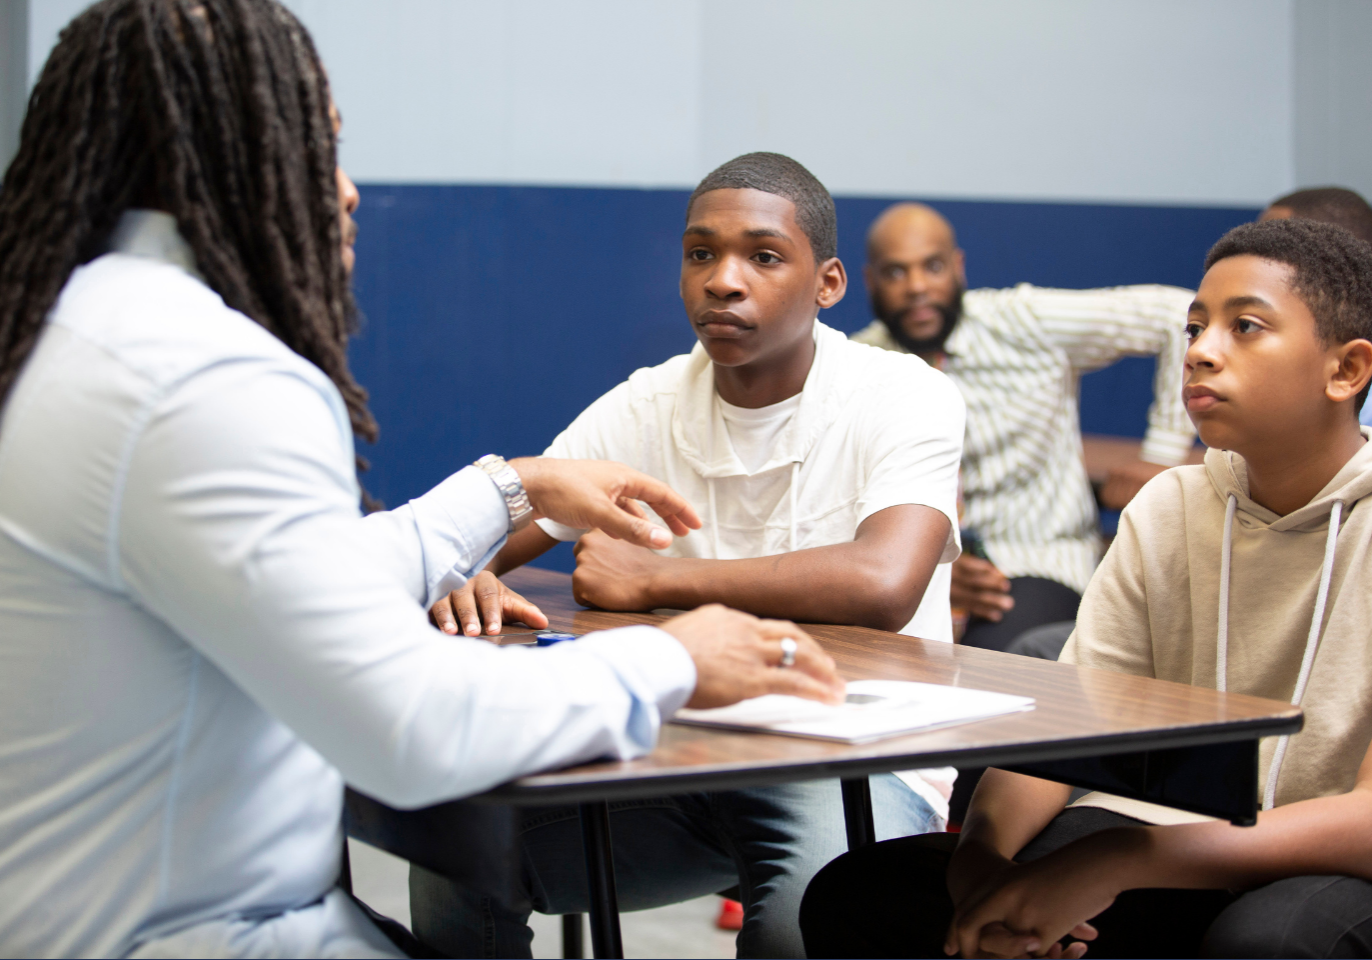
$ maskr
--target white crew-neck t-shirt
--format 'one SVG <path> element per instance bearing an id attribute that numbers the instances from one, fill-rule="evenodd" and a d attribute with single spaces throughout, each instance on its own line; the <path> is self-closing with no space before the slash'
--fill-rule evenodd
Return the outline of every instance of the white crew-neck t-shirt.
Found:
<path id="1" fill-rule="evenodd" d="M 547 448 L 545 456 L 619 461 L 667 483 L 697 508 L 705 527 L 673 541 L 663 555 L 709 559 L 753 558 L 853 541 L 863 520 L 888 507 L 910 504 L 930 506 L 949 517 L 950 529 L 944 553 L 916 614 L 901 632 L 928 639 L 952 642 L 949 563 L 959 554 L 956 496 L 965 417 L 963 398 L 948 378 L 919 359 L 854 343 L 838 331 L 815 322 L 815 359 L 800 395 L 755 411 L 734 406 L 718 398 L 710 359 L 701 346 L 656 367 L 639 370 L 584 411 Z M 573 540 L 585 532 L 542 519 L 538 524 L 556 540 Z"/>
<path id="2" fill-rule="evenodd" d="M 755 474 L 769 461 L 783 431 L 799 408 L 803 396 L 798 394 L 778 403 L 758 408 L 745 408 L 729 404 L 716 394 L 716 399 L 734 451 L 750 475 Z"/>
<path id="3" fill-rule="evenodd" d="M 815 359 L 800 395 L 756 411 L 735 407 L 718 398 L 710 359 L 701 346 L 656 367 L 639 370 L 587 408 L 548 446 L 545 456 L 619 461 L 666 482 L 698 510 L 704 525 L 659 552 L 668 556 L 723 560 L 761 557 L 853 541 L 862 522 L 885 508 L 909 504 L 929 506 L 948 516 L 950 528 L 944 552 L 916 613 L 900 633 L 951 643 L 950 564 L 959 554 L 956 497 L 965 420 L 965 403 L 949 379 L 920 359 L 851 342 L 839 331 L 815 322 Z M 896 774 L 945 816 L 954 773 L 950 768 Z M 584 532 L 542 518 L 536 523 L 556 540 L 574 540 Z"/>

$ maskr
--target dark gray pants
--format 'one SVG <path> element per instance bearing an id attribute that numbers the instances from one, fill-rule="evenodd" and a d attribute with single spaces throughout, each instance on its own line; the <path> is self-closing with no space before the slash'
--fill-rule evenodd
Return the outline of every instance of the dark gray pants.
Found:
<path id="1" fill-rule="evenodd" d="M 1127 891 L 1092 922 L 1101 935 L 1089 945 L 1087 958 L 1158 957 L 1372 957 L 1372 883 L 1347 876 L 1302 876 L 1277 881 L 1243 894 L 1217 890 L 1144 889 Z M 802 902 L 800 920 L 806 948 L 810 957 L 943 957 L 942 944 L 953 910 L 944 875 L 957 837 L 948 834 L 906 838 L 874 844 L 838 858 L 814 878 Z M 1138 821 L 1099 809 L 1075 808 L 1062 813 L 1016 859 L 1031 861 L 1088 834 L 1114 826 L 1137 825 Z"/>

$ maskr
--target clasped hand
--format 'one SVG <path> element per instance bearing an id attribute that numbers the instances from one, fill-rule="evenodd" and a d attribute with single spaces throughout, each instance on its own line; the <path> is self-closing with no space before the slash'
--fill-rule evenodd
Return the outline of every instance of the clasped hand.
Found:
<path id="1" fill-rule="evenodd" d="M 956 906 L 945 940 L 945 953 L 967 957 L 1024 957 L 1079 958 L 1087 953 L 1088 945 L 1081 941 L 1064 947 L 1059 941 L 1067 935 L 1086 942 L 1097 938 L 1097 931 L 1088 921 L 1108 908 L 1122 888 L 1124 865 L 1137 856 L 1137 831 L 1109 830 L 1088 836 L 1027 864 L 1015 863 L 972 842 L 960 846 L 949 869 L 949 888 Z"/>

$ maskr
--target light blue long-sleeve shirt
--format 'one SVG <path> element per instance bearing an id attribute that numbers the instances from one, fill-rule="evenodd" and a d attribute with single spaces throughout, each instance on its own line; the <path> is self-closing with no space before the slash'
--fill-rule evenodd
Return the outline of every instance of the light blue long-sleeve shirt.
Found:
<path id="1" fill-rule="evenodd" d="M 339 865 L 343 782 L 396 806 L 417 806 L 476 792 L 524 773 L 602 756 L 631 757 L 652 748 L 661 719 L 688 698 L 696 677 L 685 649 L 661 630 L 637 626 L 534 652 L 444 636 L 427 623 L 426 606 L 484 565 L 503 541 L 508 511 L 487 475 L 468 467 L 402 508 L 361 519 L 348 414 L 330 380 L 261 327 L 230 308 L 196 276 L 190 251 L 165 213 L 126 213 L 110 252 L 74 272 L 0 418 L 0 954 L 112 956 L 171 945 L 182 955 L 256 954 L 268 942 L 283 955 L 388 953 L 389 947 L 334 890 Z"/>

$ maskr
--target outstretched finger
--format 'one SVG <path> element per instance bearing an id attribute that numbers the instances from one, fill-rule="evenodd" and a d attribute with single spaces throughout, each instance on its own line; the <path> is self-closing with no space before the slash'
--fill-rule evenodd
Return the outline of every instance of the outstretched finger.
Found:
<path id="1" fill-rule="evenodd" d="M 647 519 L 647 515 L 642 505 L 636 500 L 631 497 L 622 497 L 616 502 L 619 507 L 637 517 Z"/>
<path id="2" fill-rule="evenodd" d="M 589 519 L 591 526 L 600 530 L 610 537 L 652 549 L 662 549 L 670 545 L 672 536 L 669 531 L 641 516 L 635 516 L 617 503 L 607 500 L 591 507 Z"/>
<path id="3" fill-rule="evenodd" d="M 457 634 L 458 630 L 452 604 L 451 595 L 445 595 L 433 605 L 430 611 L 431 622 L 443 633 L 451 635 Z"/>
<path id="4" fill-rule="evenodd" d="M 503 600 L 503 608 L 505 616 L 507 622 L 518 621 L 536 629 L 544 629 L 549 625 L 549 621 L 539 607 L 519 594 L 507 588 Z"/>
<path id="5" fill-rule="evenodd" d="M 690 533 L 692 528 L 685 523 L 679 515 L 673 514 L 661 518 L 675 536 L 680 537 L 686 536 Z"/>
<path id="6" fill-rule="evenodd" d="M 651 521 L 640 502 L 630 497 L 624 497 L 619 500 L 620 506 L 634 515 Z M 661 519 L 669 526 L 673 535 L 680 537 L 688 534 L 690 530 L 677 515 L 671 515 Z"/>
<path id="7" fill-rule="evenodd" d="M 699 516 L 686 499 L 666 484 L 654 478 L 632 470 L 620 494 L 643 502 L 675 530 L 672 519 L 678 520 L 684 529 L 701 529 L 702 523 Z"/>

